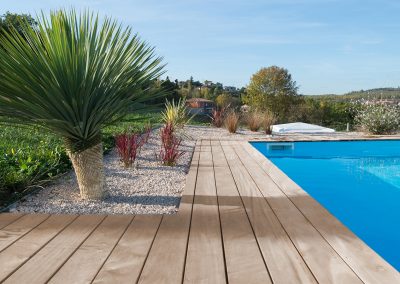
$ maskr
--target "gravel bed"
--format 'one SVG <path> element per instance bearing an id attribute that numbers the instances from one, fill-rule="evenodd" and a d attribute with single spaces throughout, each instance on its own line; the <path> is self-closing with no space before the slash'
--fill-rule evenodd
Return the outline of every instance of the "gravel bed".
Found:
<path id="1" fill-rule="evenodd" d="M 115 149 L 104 157 L 106 181 L 108 197 L 102 201 L 96 201 L 80 200 L 79 191 L 74 172 L 71 171 L 40 190 L 25 197 L 10 207 L 10 212 L 65 214 L 172 214 L 177 211 L 184 186 L 187 172 L 189 167 L 196 140 L 208 138 L 213 139 L 218 138 L 241 139 L 248 138 L 249 131 L 241 130 L 236 134 L 229 134 L 227 130 L 201 126 L 189 126 L 184 129 L 184 139 L 180 149 L 185 152 L 174 167 L 163 166 L 155 157 L 160 148 L 159 130 L 153 131 L 148 142 L 142 149 L 137 161 L 139 167 L 126 169 L 122 166 Z"/>
<path id="2" fill-rule="evenodd" d="M 226 129 L 222 128 L 209 127 L 205 126 L 186 126 L 185 131 L 191 138 L 195 140 L 204 139 L 216 139 L 239 140 L 244 140 L 262 138 L 266 138 L 267 136 L 264 132 L 258 131 L 260 132 L 251 132 L 250 130 L 239 128 L 237 132 L 234 134 L 229 133 Z"/>
<path id="3" fill-rule="evenodd" d="M 79 191 L 74 172 L 72 171 L 41 190 L 24 198 L 13 206 L 10 211 L 25 212 L 57 213 L 78 214 L 161 214 L 174 213 L 177 209 L 185 182 L 185 177 L 191 158 L 195 141 L 187 139 L 183 142 L 181 148 L 185 153 L 178 161 L 177 165 L 173 167 L 164 166 L 155 158 L 160 148 L 160 141 L 158 129 L 150 135 L 148 143 L 143 146 L 137 160 L 137 168 L 124 168 L 115 149 L 104 157 L 106 181 L 108 196 L 102 201 L 80 200 Z"/>

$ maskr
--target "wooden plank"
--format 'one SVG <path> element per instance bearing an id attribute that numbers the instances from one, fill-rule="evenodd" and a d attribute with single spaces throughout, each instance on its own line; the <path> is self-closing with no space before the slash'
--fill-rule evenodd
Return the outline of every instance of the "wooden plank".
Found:
<path id="1" fill-rule="evenodd" d="M 90 236 L 71 257 L 50 280 L 49 283 L 87 283 L 92 281 L 117 243 L 134 216 L 123 216 L 109 215 Z"/>
<path id="2" fill-rule="evenodd" d="M 33 229 L 49 217 L 49 214 L 34 214 L 32 215 L 25 215 L 9 225 L 0 230 L 0 252 L 7 248 L 9 246 L 23 236 Z"/>
<path id="3" fill-rule="evenodd" d="M 140 277 L 139 283 L 181 283 L 183 278 L 184 268 L 191 216 L 197 176 L 200 148 L 200 144 L 198 141 L 195 148 L 188 175 L 187 176 L 185 188 L 182 196 L 178 213 L 174 215 L 165 215 L 163 218 Z M 157 273 L 154 272 L 154 267 L 157 267 Z"/>
<path id="4" fill-rule="evenodd" d="M 397 271 L 370 248 L 315 200 L 289 178 L 271 162 L 249 144 L 245 142 L 242 147 L 260 166 L 265 173 L 269 175 L 282 191 L 296 206 L 313 225 L 327 241 L 365 283 L 400 283 L 400 275 Z"/>
<path id="5" fill-rule="evenodd" d="M 22 217 L 23 215 L 24 214 L 14 213 L 0 213 L 0 229 L 1 229 L 7 226 L 16 220 Z"/>
<path id="6" fill-rule="evenodd" d="M 32 284 L 37 283 L 46 283 L 54 274 L 67 260 L 77 249 L 102 220 L 106 217 L 105 216 L 95 215 L 83 215 L 76 219 L 66 228 L 14 273 L 4 283 L 28 283 Z"/>
<path id="7" fill-rule="evenodd" d="M 184 278 L 184 283 L 226 283 L 225 267 L 218 209 L 214 174 L 210 141 L 202 141 L 197 181 L 196 186 L 196 193 L 194 198 L 193 211 L 189 239 Z"/>
<path id="8" fill-rule="evenodd" d="M 251 226 L 239 195 L 233 178 L 219 142 L 212 144 L 212 149 L 219 209 L 225 254 L 228 280 L 229 283 L 272 283 Z"/>
<path id="9" fill-rule="evenodd" d="M 162 215 L 146 216 L 136 216 L 104 265 L 95 279 L 93 283 L 136 283 L 138 279 L 160 223 L 162 219 Z"/>
<path id="10" fill-rule="evenodd" d="M 244 204 L 250 220 L 252 224 L 266 263 L 272 279 L 274 283 L 315 283 L 315 279 L 304 261 L 284 229 L 268 203 L 261 194 L 256 185 L 243 166 L 233 150 L 230 146 L 223 146 L 224 151 Z"/>
<path id="11" fill-rule="evenodd" d="M 0 267 L 0 282 L 6 278 L 15 270 L 25 262 L 70 223 L 78 216 L 70 215 L 52 215 L 38 226 L 34 229 L 7 248 L 0 253 L 0 263 L 3 263 Z"/>

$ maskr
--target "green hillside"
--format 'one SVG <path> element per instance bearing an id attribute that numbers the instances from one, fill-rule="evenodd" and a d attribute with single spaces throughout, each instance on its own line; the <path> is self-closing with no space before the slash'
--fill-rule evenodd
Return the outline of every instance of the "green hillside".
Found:
<path id="1" fill-rule="evenodd" d="M 335 95 L 331 94 L 321 95 L 312 96 L 313 98 L 318 99 L 335 100 L 339 101 L 346 100 L 369 99 L 399 99 L 400 101 L 400 88 L 377 88 L 375 89 L 355 91 L 354 91 L 341 95 Z"/>

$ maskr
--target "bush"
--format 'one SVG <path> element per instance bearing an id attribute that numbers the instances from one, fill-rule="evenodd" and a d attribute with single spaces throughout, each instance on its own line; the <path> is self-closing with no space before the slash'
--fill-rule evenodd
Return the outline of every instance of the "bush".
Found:
<path id="1" fill-rule="evenodd" d="M 183 152 L 179 150 L 181 143 L 182 139 L 176 137 L 174 133 L 174 127 L 172 123 L 168 123 L 160 131 L 162 143 L 160 152 L 159 157 L 163 164 L 169 166 L 174 166 L 179 158 L 183 155 Z"/>
<path id="2" fill-rule="evenodd" d="M 276 121 L 277 120 L 275 115 L 271 112 L 265 112 L 263 115 L 263 127 L 265 131 L 266 134 L 268 135 L 272 133 L 272 126 Z"/>
<path id="3" fill-rule="evenodd" d="M 141 147 L 147 142 L 151 131 L 151 127 L 148 127 L 145 132 L 141 133 L 134 132 L 132 133 L 126 133 L 120 134 L 115 136 L 115 142 L 117 150 L 121 160 L 126 168 L 131 167 L 135 162 L 137 156 L 140 152 Z"/>
<path id="4" fill-rule="evenodd" d="M 374 104 L 370 105 L 365 105 L 357 114 L 355 118 L 356 122 L 362 130 L 369 133 L 378 135 L 383 134 L 391 134 L 399 129 L 400 121 L 399 107 L 381 104 Z"/>
<path id="5" fill-rule="evenodd" d="M 255 132 L 258 131 L 263 123 L 263 115 L 257 111 L 253 111 L 246 114 L 246 123 L 250 130 Z"/>
<path id="6" fill-rule="evenodd" d="M 236 133 L 239 123 L 239 118 L 240 118 L 238 113 L 232 110 L 226 116 L 224 121 L 226 127 L 230 133 Z"/>
<path id="7" fill-rule="evenodd" d="M 4 205 L 8 202 L 16 199 L 25 191 L 34 186 L 39 186 L 56 176 L 68 170 L 71 166 L 69 159 L 62 145 L 62 140 L 50 134 L 44 133 L 42 129 L 36 128 L 26 128 L 6 126 L 0 126 L 0 206 Z"/>
<path id="8" fill-rule="evenodd" d="M 186 101 L 185 99 L 179 99 L 179 100 L 176 104 L 174 100 L 171 101 L 173 102 L 167 101 L 166 100 L 165 107 L 165 111 L 162 112 L 162 120 L 165 124 L 166 125 L 170 124 L 175 128 L 180 128 L 182 127 L 189 122 L 192 118 L 187 116 L 187 112 Z"/>
<path id="9" fill-rule="evenodd" d="M 211 117 L 213 126 L 217 127 L 218 128 L 222 127 L 222 126 L 224 122 L 224 109 L 217 109 L 215 108 L 212 113 L 212 115 Z"/>

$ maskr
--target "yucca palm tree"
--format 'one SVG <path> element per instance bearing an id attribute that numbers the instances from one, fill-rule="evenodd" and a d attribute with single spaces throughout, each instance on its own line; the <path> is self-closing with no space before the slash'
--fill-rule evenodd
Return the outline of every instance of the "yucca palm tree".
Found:
<path id="1" fill-rule="evenodd" d="M 101 132 L 102 127 L 115 122 L 123 117 L 133 104 L 144 101 L 154 94 L 149 91 L 150 82 L 162 74 L 161 58 L 154 56 L 154 48 L 150 47 L 128 28 L 124 28 L 115 21 L 108 18 L 99 20 L 98 16 L 86 11 L 80 14 L 73 11 L 60 10 L 50 13 L 50 17 L 43 14 L 37 20 L 38 24 L 36 28 L 30 27 L 28 23 L 21 23 L 22 36 L 15 28 L 0 38 L 0 121 L 31 125 L 38 125 L 62 137 L 76 174 L 82 198 L 93 199 L 104 198 L 105 186 Z"/>

